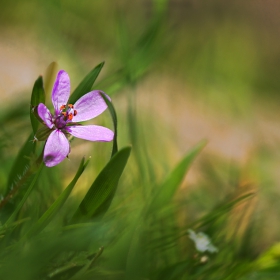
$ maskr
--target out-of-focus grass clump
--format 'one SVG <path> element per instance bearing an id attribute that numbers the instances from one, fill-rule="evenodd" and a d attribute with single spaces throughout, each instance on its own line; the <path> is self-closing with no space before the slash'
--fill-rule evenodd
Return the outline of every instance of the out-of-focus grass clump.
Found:
<path id="1" fill-rule="evenodd" d="M 125 1 L 32 1 L 3 2 L 0 11 L 0 31 L 3 36 L 0 45 L 10 59 L 10 64 L 2 62 L 1 73 L 11 73 L 13 83 L 3 86 L 5 99 L 0 111 L 2 126 L 0 133 L 0 189 L 2 197 L 0 204 L 0 279 L 219 279 L 278 279 L 280 274 L 279 257 L 279 178 L 277 169 L 279 140 L 277 124 L 262 119 L 267 115 L 277 119 L 278 113 L 273 110 L 279 100 L 279 51 L 277 3 L 264 4 L 260 1 L 256 4 L 239 2 L 162 0 L 129 2 Z M 37 163 L 43 145 L 32 143 L 33 135 L 29 117 L 32 84 L 40 73 L 35 73 L 29 88 L 17 93 L 8 91 L 22 76 L 10 65 L 18 65 L 20 61 L 12 61 L 12 50 L 16 50 L 20 58 L 29 55 L 30 65 L 24 65 L 20 73 L 27 73 L 35 63 L 44 67 L 54 60 L 43 77 L 46 102 L 49 102 L 54 77 L 58 68 L 70 69 L 73 85 L 83 84 L 77 92 L 84 94 L 92 88 L 103 90 L 112 98 L 107 115 L 100 117 L 97 122 L 111 127 L 118 132 L 112 153 L 112 144 L 89 143 L 76 139 L 71 143 L 70 159 L 53 168 L 46 168 Z M 214 143 L 205 141 L 193 145 L 196 134 L 200 135 L 205 125 L 191 119 L 185 114 L 191 100 L 194 104 L 193 112 L 209 112 L 221 122 L 230 120 L 229 124 L 245 124 L 246 130 L 233 129 L 236 139 L 249 137 L 248 129 L 253 139 L 243 159 L 229 158 L 222 148 L 206 150 Z M 89 75 L 89 84 L 82 79 L 92 67 L 105 59 L 106 65 L 100 64 Z M 210 129 L 203 136 L 210 139 L 216 135 L 223 135 L 220 130 Z M 268 123 L 268 130 L 258 130 L 261 122 Z M 174 111 L 166 110 L 165 101 L 173 105 Z M 15 41 L 25 43 L 22 49 Z M 190 168 L 191 176 L 184 178 Z M 178 118 L 172 121 L 173 114 Z"/>

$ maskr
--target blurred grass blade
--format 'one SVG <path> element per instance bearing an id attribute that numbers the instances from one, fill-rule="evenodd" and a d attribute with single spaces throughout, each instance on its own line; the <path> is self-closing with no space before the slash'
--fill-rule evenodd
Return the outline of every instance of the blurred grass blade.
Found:
<path id="1" fill-rule="evenodd" d="M 259 269 L 258 270 L 267 270 L 279 267 L 280 248 L 280 242 L 278 242 L 274 244 L 262 253 L 255 262 L 255 267 Z"/>
<path id="2" fill-rule="evenodd" d="M 170 1 L 168 0 L 153 0 L 154 5 L 156 14 L 159 15 L 163 15 L 161 14 L 165 13 L 168 8 L 168 5 Z"/>
<path id="3" fill-rule="evenodd" d="M 203 217 L 195 222 L 188 226 L 188 228 L 193 228 L 193 227 L 198 225 L 201 227 L 206 226 L 206 225 L 211 223 L 223 215 L 227 214 L 230 211 L 237 205 L 247 199 L 249 199 L 256 194 L 254 192 L 250 192 L 235 199 L 226 203 L 219 205 Z"/>
<path id="4" fill-rule="evenodd" d="M 41 231 L 48 225 L 61 208 L 66 201 L 74 187 L 79 178 L 82 174 L 86 167 L 89 161 L 88 159 L 85 163 L 85 159 L 83 158 L 81 162 L 77 172 L 75 176 L 68 186 L 66 188 L 60 195 L 56 200 L 41 217 L 31 229 L 27 234 L 26 237 L 29 237 L 40 232 Z"/>
<path id="5" fill-rule="evenodd" d="M 203 141 L 197 145 L 190 151 L 188 153 L 169 175 L 164 182 L 159 188 L 158 192 L 157 192 L 152 200 L 152 202 L 148 211 L 153 210 L 166 206 L 173 197 L 175 193 L 179 187 L 188 169 L 193 161 L 206 144 L 206 141 Z"/>
<path id="6" fill-rule="evenodd" d="M 112 118 L 114 129 L 114 134 L 113 145 L 111 157 L 112 157 L 118 152 L 117 137 L 117 116 L 113 105 L 112 102 L 109 101 L 103 93 L 100 93 L 102 96 L 107 105 Z"/>
<path id="7" fill-rule="evenodd" d="M 101 172 L 91 186 L 78 208 L 73 218 L 75 222 L 80 218 L 84 217 L 87 218 L 93 218 L 105 214 L 105 213 L 109 207 L 114 195 L 117 188 L 118 182 L 123 171 L 125 167 L 131 151 L 131 147 L 125 147 L 115 154 Z"/>
<path id="8" fill-rule="evenodd" d="M 39 176 L 42 169 L 44 165 L 42 162 L 41 164 L 34 176 L 27 190 L 24 195 L 19 204 L 17 204 L 16 208 L 12 214 L 6 222 L 5 224 L 8 225 L 12 222 L 14 221 L 14 219 L 22 207 L 32 191 Z"/>
<path id="9" fill-rule="evenodd" d="M 127 85 L 127 82 L 125 78 L 125 70 L 122 68 L 115 71 L 116 72 L 111 72 L 111 73 L 96 84 L 96 88 L 101 89 L 111 96 L 117 92 L 118 92 Z"/>
<path id="10" fill-rule="evenodd" d="M 55 62 L 53 62 L 49 64 L 46 70 L 44 77 L 44 85 L 46 96 L 50 96 L 52 92 L 53 87 L 56 77 L 58 70 L 58 64 Z"/>
<path id="11" fill-rule="evenodd" d="M 23 120 L 27 118 L 28 112 L 26 108 L 30 105 L 29 102 L 26 102 L 24 101 L 17 104 L 16 103 L 9 106 L 3 107 L 0 112 L 0 116 L 1 122 L 7 126 L 11 124 L 13 124 L 14 121 L 18 122 L 18 120 Z"/>
<path id="12" fill-rule="evenodd" d="M 75 103 L 80 97 L 89 92 L 90 92 L 95 81 L 104 65 L 105 62 L 102 62 L 89 72 L 87 75 L 78 86 L 74 91 L 70 97 L 69 102 L 71 104 Z"/>
<path id="13" fill-rule="evenodd" d="M 41 103 L 45 103 L 45 92 L 43 86 L 43 80 L 42 76 L 39 76 L 37 80 L 35 81 L 32 92 L 31 96 L 31 100 L 30 117 L 32 127 L 34 134 L 36 134 L 38 127 L 40 123 L 34 114 L 34 108 L 40 104 Z"/>
<path id="14" fill-rule="evenodd" d="M 9 175 L 8 178 L 6 192 L 6 196 L 10 190 L 17 181 L 25 175 L 30 166 L 30 158 L 31 154 L 33 154 L 35 150 L 35 146 L 32 142 L 33 138 L 33 133 L 31 133 L 22 147 L 19 152 L 14 162 Z"/>
<path id="15" fill-rule="evenodd" d="M 253 193 L 248 193 L 239 197 L 228 202 L 228 198 L 201 218 L 187 225 L 183 228 L 181 233 L 176 236 L 173 233 L 162 236 L 156 240 L 153 240 L 153 244 L 152 244 L 151 248 L 157 250 L 160 248 L 161 250 L 165 250 L 172 247 L 179 242 L 177 241 L 184 236 L 189 235 L 189 229 L 196 228 L 202 228 L 210 224 L 213 225 L 221 216 L 225 215 L 231 211 L 235 207 L 239 204 L 255 195 L 255 193 L 251 192 Z"/>

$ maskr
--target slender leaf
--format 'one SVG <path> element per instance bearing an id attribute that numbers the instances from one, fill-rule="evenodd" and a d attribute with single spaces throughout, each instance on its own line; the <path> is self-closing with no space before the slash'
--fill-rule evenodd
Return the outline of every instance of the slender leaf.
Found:
<path id="1" fill-rule="evenodd" d="M 103 90 L 108 94 L 111 96 L 115 94 L 115 93 L 119 91 L 127 85 L 127 82 L 125 76 L 125 72 L 124 68 L 121 68 L 111 73 L 96 84 L 96 88 L 102 89 Z"/>
<path id="2" fill-rule="evenodd" d="M 42 162 L 39 168 L 36 173 L 36 174 L 33 178 L 28 188 L 19 204 L 17 204 L 17 206 L 13 213 L 12 214 L 6 222 L 5 224 L 8 225 L 12 222 L 22 207 L 32 191 L 38 178 L 43 167 L 44 166 Z"/>
<path id="3" fill-rule="evenodd" d="M 74 103 L 82 96 L 87 93 L 91 90 L 94 83 L 104 65 L 105 62 L 102 62 L 89 72 L 87 75 L 78 86 L 74 91 L 70 97 L 69 102 L 73 104 Z"/>
<path id="4" fill-rule="evenodd" d="M 20 150 L 14 162 L 9 175 L 7 183 L 7 186 L 6 195 L 9 191 L 17 181 L 25 175 L 30 166 L 30 158 L 31 154 L 33 154 L 35 150 L 35 146 L 32 142 L 33 138 L 33 133 L 31 133 Z"/>
<path id="5" fill-rule="evenodd" d="M 188 226 L 188 228 L 193 228 L 193 227 L 198 225 L 198 223 L 200 227 L 202 227 L 206 225 L 211 223 L 223 215 L 227 214 L 227 213 L 237 205 L 247 199 L 253 198 L 251 197 L 255 195 L 254 191 L 246 194 L 236 198 L 231 201 L 227 202 L 217 206 L 217 207 L 213 209 L 207 214 L 193 223 Z"/>
<path id="6" fill-rule="evenodd" d="M 158 15 L 162 15 L 168 8 L 168 5 L 169 1 L 167 0 L 153 0 L 154 5 L 155 9 L 155 11 Z"/>
<path id="7" fill-rule="evenodd" d="M 0 114 L 0 118 L 2 123 L 6 125 L 4 126 L 8 126 L 11 124 L 16 121 L 17 123 L 19 120 L 23 120 L 26 118 L 28 111 L 25 109 L 28 108 L 29 102 L 25 102 L 25 100 L 21 102 L 14 102 L 14 104 L 12 104 L 1 109 Z"/>
<path id="8" fill-rule="evenodd" d="M 131 147 L 125 147 L 115 154 L 101 172 L 91 186 L 78 208 L 73 218 L 76 222 L 78 219 L 83 217 L 88 218 L 93 218 L 102 215 L 106 212 L 109 207 L 113 197 L 117 188 L 118 182 L 121 175 L 125 167 L 131 151 Z"/>
<path id="9" fill-rule="evenodd" d="M 89 160 L 85 161 L 84 157 L 82 160 L 75 176 L 68 186 L 66 188 L 60 195 L 56 200 L 41 217 L 26 235 L 28 237 L 40 232 L 41 231 L 45 228 L 58 212 L 66 201 L 75 185 L 79 178 L 81 176 L 87 165 Z"/>
<path id="10" fill-rule="evenodd" d="M 118 152 L 117 137 L 117 117 L 113 104 L 107 98 L 103 93 L 100 93 L 102 96 L 107 105 L 111 115 L 113 122 L 114 130 L 114 134 L 113 145 L 111 157 L 112 157 Z"/>
<path id="11" fill-rule="evenodd" d="M 44 87 L 46 96 L 50 96 L 52 92 L 53 87 L 56 77 L 58 70 L 58 64 L 54 61 L 50 63 L 47 68 L 44 77 Z"/>
<path id="12" fill-rule="evenodd" d="M 43 86 L 43 80 L 42 76 L 39 76 L 37 80 L 35 81 L 32 92 L 31 96 L 31 100 L 30 117 L 32 127 L 34 134 L 35 134 L 37 130 L 40 123 L 34 114 L 35 113 L 34 111 L 35 107 L 39 105 L 41 103 L 45 103 L 45 92 Z"/>
<path id="13" fill-rule="evenodd" d="M 206 140 L 197 145 L 190 151 L 188 153 L 169 175 L 163 183 L 159 188 L 153 199 L 148 212 L 151 210 L 154 210 L 162 207 L 168 205 L 169 202 L 173 197 L 175 193 L 179 187 L 188 169 L 193 161 L 206 144 Z"/>
<path id="14" fill-rule="evenodd" d="M 172 234 L 165 235 L 160 238 L 156 240 L 153 240 L 153 246 L 150 248 L 157 249 L 165 249 L 169 247 L 173 247 L 174 245 L 178 243 L 178 239 L 182 238 L 184 236 L 189 235 L 189 234 L 188 230 L 192 228 L 199 227 L 201 228 L 209 224 L 213 224 L 217 219 L 226 214 L 239 204 L 255 195 L 255 193 L 248 193 L 237 198 L 232 200 L 233 201 L 225 202 L 223 200 L 223 203 L 218 205 L 215 209 L 213 209 L 208 213 L 201 218 L 185 226 L 185 227 L 181 233 L 176 236 L 176 237 Z"/>

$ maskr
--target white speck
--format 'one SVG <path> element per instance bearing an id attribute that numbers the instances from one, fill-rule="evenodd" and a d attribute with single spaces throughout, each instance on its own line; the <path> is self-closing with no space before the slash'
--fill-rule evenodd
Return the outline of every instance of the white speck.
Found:
<path id="1" fill-rule="evenodd" d="M 207 235 L 202 232 L 200 232 L 196 234 L 193 230 L 190 229 L 188 230 L 190 239 L 195 243 L 195 246 L 198 252 L 204 252 L 208 251 L 211 253 L 219 252 L 218 251 L 218 249 L 212 244 L 210 239 Z"/>

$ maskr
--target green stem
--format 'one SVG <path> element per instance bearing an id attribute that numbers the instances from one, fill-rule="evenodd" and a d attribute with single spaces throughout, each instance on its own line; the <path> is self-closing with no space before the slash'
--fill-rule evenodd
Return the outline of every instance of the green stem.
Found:
<path id="1" fill-rule="evenodd" d="M 22 207 L 33 189 L 41 171 L 44 165 L 43 162 L 40 165 L 39 169 L 38 169 L 36 174 L 24 195 L 24 196 L 20 202 L 15 210 L 6 222 L 5 225 L 9 225 L 14 219 Z"/>
<path id="2" fill-rule="evenodd" d="M 29 164 L 27 170 L 25 173 L 16 184 L 10 191 L 0 202 L 0 209 L 2 209 L 16 194 L 19 190 L 33 174 L 37 172 L 38 168 L 38 166 L 42 163 L 43 157 L 43 151 L 38 158 L 30 165 Z"/>

